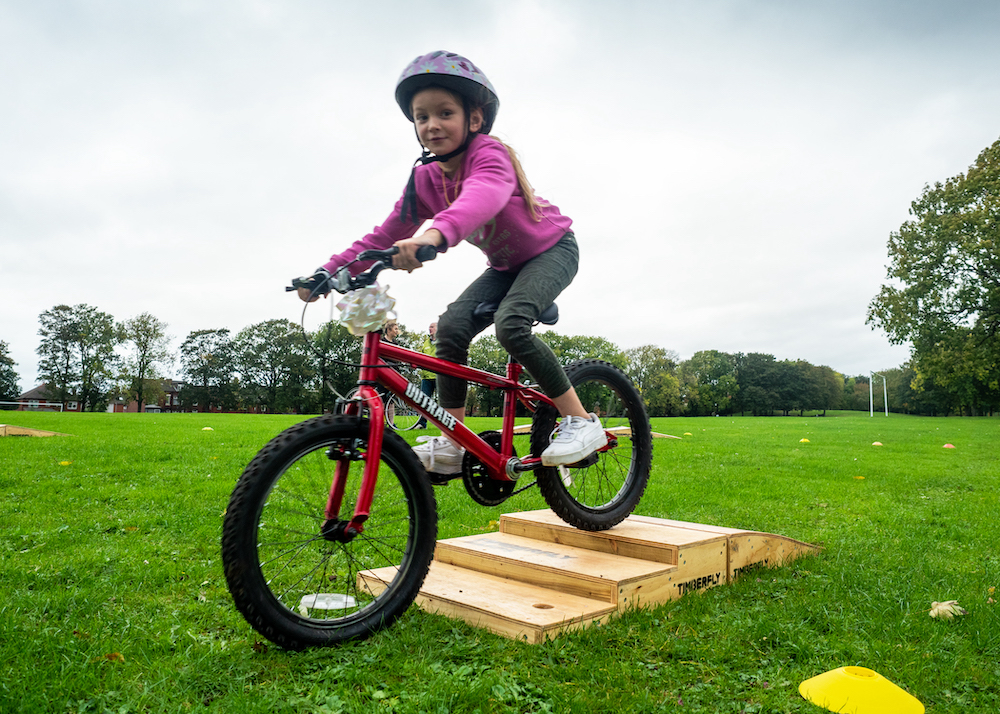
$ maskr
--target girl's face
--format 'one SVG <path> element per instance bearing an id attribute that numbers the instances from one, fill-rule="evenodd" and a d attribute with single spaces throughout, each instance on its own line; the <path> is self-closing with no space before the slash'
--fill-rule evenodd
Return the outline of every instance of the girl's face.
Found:
<path id="1" fill-rule="evenodd" d="M 461 100 L 450 92 L 440 88 L 433 87 L 419 91 L 413 98 L 412 107 L 415 125 L 420 142 L 434 154 L 439 156 L 452 152 L 461 146 L 466 136 L 465 115 Z M 482 126 L 482 110 L 478 108 L 471 110 L 469 132 L 476 133 Z"/>

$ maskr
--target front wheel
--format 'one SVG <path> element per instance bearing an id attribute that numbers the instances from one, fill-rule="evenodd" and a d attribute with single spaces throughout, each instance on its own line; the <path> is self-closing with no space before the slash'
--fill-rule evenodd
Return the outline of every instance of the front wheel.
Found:
<path id="1" fill-rule="evenodd" d="M 433 494 L 418 459 L 402 438 L 388 431 L 384 433 L 378 479 L 370 512 L 362 533 L 352 538 L 343 529 L 353 514 L 368 453 L 369 420 L 358 416 L 326 415 L 297 424 L 273 439 L 246 467 L 232 494 L 223 524 L 222 557 L 226 579 L 236 606 L 251 625 L 266 638 L 291 650 L 363 638 L 394 622 L 414 600 L 428 570 L 436 544 L 437 517 Z M 336 469 L 344 474 L 345 486 L 340 512 L 328 518 L 325 511 Z"/>
<path id="2" fill-rule="evenodd" d="M 585 408 L 597 414 L 611 439 L 607 448 L 571 467 L 544 467 L 536 471 L 538 485 L 547 504 L 561 518 L 574 527 L 593 531 L 610 529 L 631 514 L 645 491 L 652 463 L 652 443 L 650 425 L 641 396 L 629 378 L 612 364 L 598 360 L 581 360 L 566 366 L 566 372 Z M 552 408 L 544 405 L 534 415 L 531 433 L 531 448 L 533 456 L 540 456 L 549 443 L 559 414 Z"/>

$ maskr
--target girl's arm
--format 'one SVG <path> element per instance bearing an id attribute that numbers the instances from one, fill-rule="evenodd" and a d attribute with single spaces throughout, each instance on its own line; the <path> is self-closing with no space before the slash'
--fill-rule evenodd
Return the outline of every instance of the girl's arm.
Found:
<path id="1" fill-rule="evenodd" d="M 415 224 L 411 222 L 404 222 L 400 220 L 402 201 L 402 196 L 397 202 L 392 212 L 382 225 L 374 228 L 372 232 L 355 242 L 343 252 L 332 255 L 328 262 L 321 266 L 332 274 L 340 268 L 353 260 L 363 251 L 369 249 L 387 249 L 399 241 L 412 237 L 419 227 L 422 220 L 430 217 L 426 208 L 418 199 L 418 215 L 421 221 Z M 371 265 L 370 260 L 351 265 L 350 271 L 352 275 L 356 275 Z"/>

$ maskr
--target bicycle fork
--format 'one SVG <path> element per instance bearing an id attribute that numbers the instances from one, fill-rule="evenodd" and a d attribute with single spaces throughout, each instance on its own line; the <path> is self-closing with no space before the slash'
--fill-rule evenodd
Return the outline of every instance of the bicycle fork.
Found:
<path id="1" fill-rule="evenodd" d="M 379 333 L 367 333 L 365 337 L 362 364 L 359 376 L 359 396 L 362 404 L 367 404 L 370 412 L 368 442 L 365 455 L 360 454 L 353 444 L 349 451 L 330 453 L 330 459 L 337 457 L 326 508 L 324 512 L 325 520 L 321 532 L 324 538 L 339 542 L 348 542 L 364 531 L 364 523 L 369 517 L 378 476 L 384 431 L 384 406 L 381 398 L 374 388 L 376 367 L 369 366 L 375 364 Z M 346 487 L 351 461 L 364 459 L 364 464 L 361 485 L 353 515 L 349 522 L 339 518 Z M 347 414 L 360 413 L 361 406 L 349 406 Z"/>

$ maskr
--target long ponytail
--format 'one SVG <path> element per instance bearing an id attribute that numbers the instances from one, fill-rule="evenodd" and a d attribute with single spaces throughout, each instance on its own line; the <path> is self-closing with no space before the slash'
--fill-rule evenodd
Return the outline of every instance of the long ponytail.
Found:
<path id="1" fill-rule="evenodd" d="M 485 135 L 501 144 L 507 151 L 512 163 L 517 179 L 519 187 L 528 209 L 530 217 L 537 223 L 542 219 L 542 208 L 548 204 L 538 199 L 535 195 L 533 188 L 527 178 L 515 149 L 498 138 L 491 135 Z"/>
<path id="2" fill-rule="evenodd" d="M 484 136 L 501 144 L 507 151 L 514 169 L 519 188 L 527 206 L 530 217 L 536 222 L 540 222 L 542 217 L 542 209 L 549 204 L 537 198 L 531 185 L 528 180 L 515 150 L 510 146 L 495 136 L 485 133 Z M 447 92 L 462 104 L 465 115 L 467 130 L 471 112 L 476 108 L 483 109 L 482 105 L 474 104 L 470 97 L 446 86 L 435 84 L 427 84 L 422 89 L 437 88 Z M 416 223 L 415 190 L 412 186 L 414 179 L 414 175 L 411 171 L 410 185 L 408 185 L 407 194 L 413 194 L 413 218 Z M 464 151 L 463 147 L 457 151 Z M 405 210 L 403 218 L 405 222 Z"/>

